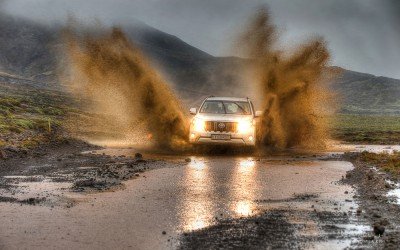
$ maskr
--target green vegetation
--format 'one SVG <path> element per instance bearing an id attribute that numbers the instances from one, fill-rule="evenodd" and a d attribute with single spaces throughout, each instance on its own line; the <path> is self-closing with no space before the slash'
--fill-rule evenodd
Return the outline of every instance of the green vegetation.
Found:
<path id="1" fill-rule="evenodd" d="M 333 128 L 335 138 L 352 143 L 387 144 L 400 144 L 400 116 L 391 116 L 365 115 L 343 114 L 339 114 L 332 120 L 331 124 Z"/>
<path id="2" fill-rule="evenodd" d="M 76 108 L 75 104 L 65 93 L 52 90 L 41 90 L 20 85 L 0 84 L 0 148 L 9 145 L 20 147 L 33 147 L 45 139 L 47 135 L 57 132 L 63 131 L 64 118 L 68 115 L 81 115 L 84 113 Z M 339 114 L 329 120 L 333 130 L 334 138 L 351 143 L 372 144 L 400 144 L 400 116 L 390 115 L 341 114 Z"/>
<path id="3" fill-rule="evenodd" d="M 55 91 L 40 90 L 32 88 L 0 84 L 0 147 L 11 145 L 23 148 L 30 148 L 34 147 L 46 138 L 46 136 L 60 129 L 64 118 L 67 113 L 73 111 L 71 100 L 63 93 Z"/>
<path id="4" fill-rule="evenodd" d="M 59 108 L 51 107 L 46 107 L 47 104 L 39 104 L 23 98 L 13 97 L 15 98 L 7 97 L 5 98 L 0 95 L 0 133 L 7 133 L 12 132 L 21 133 L 27 130 L 45 131 L 60 125 L 60 120 L 65 111 Z"/>
<path id="5" fill-rule="evenodd" d="M 392 174 L 395 177 L 399 178 L 400 176 L 400 152 L 395 152 L 392 154 L 383 153 L 379 154 L 372 153 L 366 152 L 362 152 L 359 157 L 360 160 L 368 164 L 371 164 L 387 172 Z"/>

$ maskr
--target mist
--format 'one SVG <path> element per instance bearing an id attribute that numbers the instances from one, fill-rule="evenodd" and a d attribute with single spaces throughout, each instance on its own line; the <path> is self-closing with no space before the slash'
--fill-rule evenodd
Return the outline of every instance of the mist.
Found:
<path id="1" fill-rule="evenodd" d="M 280 27 L 280 32 L 284 33 L 280 42 L 289 47 L 298 42 L 306 40 L 308 34 L 319 34 L 325 37 L 332 52 L 332 64 L 352 70 L 391 77 L 400 78 L 400 73 L 398 69 L 400 65 L 400 32 L 399 28 L 400 4 L 395 0 L 328 0 L 324 1 L 314 0 L 293 1 L 287 0 L 251 0 L 247 1 L 235 0 L 200 1 L 190 0 L 186 1 L 174 0 L 129 1 L 125 0 L 110 1 L 102 0 L 79 1 L 75 0 L 66 1 L 62 0 L 15 0 L 3 2 L 6 11 L 15 15 L 33 19 L 44 22 L 65 21 L 68 15 L 73 15 L 86 22 L 95 22 L 99 20 L 105 24 L 128 24 L 140 21 L 163 31 L 177 36 L 192 45 L 216 56 L 236 55 L 226 47 L 226 43 L 232 40 L 238 29 L 246 19 L 260 4 L 267 3 L 270 7 L 273 21 Z"/>

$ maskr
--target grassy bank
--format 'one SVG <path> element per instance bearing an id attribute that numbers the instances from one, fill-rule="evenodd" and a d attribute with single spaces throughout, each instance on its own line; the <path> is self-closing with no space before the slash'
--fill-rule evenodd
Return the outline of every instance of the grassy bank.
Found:
<path id="1" fill-rule="evenodd" d="M 400 144 L 400 116 L 370 115 L 339 114 L 333 118 L 331 123 L 333 128 L 335 138 L 351 143 L 374 144 Z"/>
<path id="2" fill-rule="evenodd" d="M 65 95 L 60 92 L 54 91 L 40 90 L 24 86 L 14 86 L 7 84 L 0 84 L 0 147 L 10 146 L 22 148 L 31 148 L 36 146 L 45 140 L 54 132 L 60 129 L 66 114 L 72 110 L 71 106 L 71 102 Z"/>
<path id="3" fill-rule="evenodd" d="M 67 114 L 83 115 L 82 111 L 78 110 L 73 102 L 65 93 L 57 91 L 51 90 L 36 89 L 31 87 L 15 84 L 4 84 L 0 83 L 0 147 L 9 146 L 15 146 L 25 148 L 33 147 L 55 132 L 63 131 L 64 121 Z M 351 143 L 372 144 L 400 144 L 400 116 L 389 116 L 339 114 L 329 120 L 333 130 L 333 135 L 337 139 Z M 88 124 L 81 124 L 78 126 L 80 133 L 86 130 Z"/>
<path id="4" fill-rule="evenodd" d="M 392 154 L 383 153 L 379 154 L 366 152 L 362 152 L 359 156 L 359 160 L 370 165 L 373 165 L 380 169 L 389 173 L 394 177 L 398 179 L 400 176 L 400 152 L 395 152 Z"/>

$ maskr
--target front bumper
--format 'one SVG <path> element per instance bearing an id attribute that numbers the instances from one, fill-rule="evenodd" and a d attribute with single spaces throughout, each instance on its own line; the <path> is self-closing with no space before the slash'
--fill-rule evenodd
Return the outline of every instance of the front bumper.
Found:
<path id="1" fill-rule="evenodd" d="M 250 146 L 254 146 L 256 145 L 255 140 L 255 132 L 253 128 L 252 130 L 245 134 L 236 133 L 220 132 L 197 132 L 192 130 L 190 131 L 189 140 L 191 144 L 201 144 L 224 145 L 235 145 Z M 229 135 L 231 139 L 225 140 L 218 140 L 212 139 L 212 135 Z"/>

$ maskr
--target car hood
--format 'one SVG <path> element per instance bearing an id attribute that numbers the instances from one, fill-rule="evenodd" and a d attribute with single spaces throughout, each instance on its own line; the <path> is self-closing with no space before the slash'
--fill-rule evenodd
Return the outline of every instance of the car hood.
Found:
<path id="1" fill-rule="evenodd" d="M 214 121 L 231 122 L 235 122 L 245 120 L 250 120 L 254 117 L 251 115 L 240 115 L 222 114 L 198 114 L 194 117 L 207 121 Z"/>

